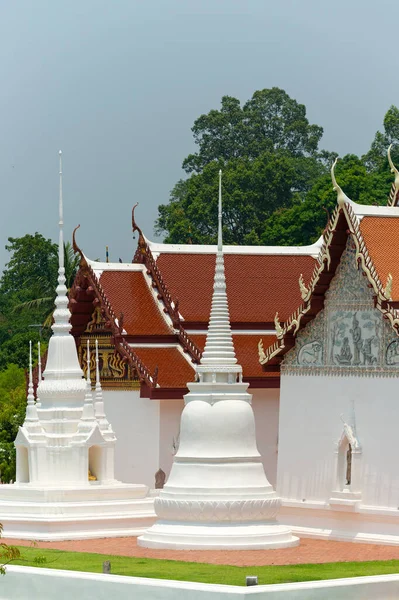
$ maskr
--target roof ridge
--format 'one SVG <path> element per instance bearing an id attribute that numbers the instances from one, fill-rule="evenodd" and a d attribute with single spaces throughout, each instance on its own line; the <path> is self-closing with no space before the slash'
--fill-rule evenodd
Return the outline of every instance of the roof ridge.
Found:
<path id="1" fill-rule="evenodd" d="M 143 236 L 141 236 L 133 260 L 135 262 L 144 264 L 147 270 L 147 274 L 151 277 L 154 287 L 158 288 L 158 301 L 162 301 L 164 305 L 163 309 L 171 318 L 173 327 L 177 330 L 178 339 L 184 350 L 189 353 L 193 362 L 199 363 L 202 355 L 201 351 L 191 339 L 185 330 L 182 324 L 179 311 L 179 299 L 173 300 L 166 283 L 157 264 L 150 247 Z"/>
<path id="2" fill-rule="evenodd" d="M 87 268 L 95 288 L 102 301 L 104 310 L 108 313 L 108 317 L 111 321 L 115 344 L 119 346 L 122 354 L 132 361 L 142 379 L 151 387 L 155 387 L 156 384 L 154 375 L 151 375 L 150 371 L 134 351 L 128 344 L 125 339 L 123 333 L 123 324 L 121 319 L 117 319 L 116 315 L 106 294 L 91 265 L 87 264 Z"/>

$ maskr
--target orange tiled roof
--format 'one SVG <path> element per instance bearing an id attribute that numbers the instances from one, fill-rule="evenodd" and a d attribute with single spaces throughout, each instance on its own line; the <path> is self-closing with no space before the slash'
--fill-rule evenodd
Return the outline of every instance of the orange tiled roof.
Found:
<path id="1" fill-rule="evenodd" d="M 393 278 L 392 285 L 392 301 L 399 301 L 399 263 L 396 250 L 399 245 L 399 218 L 390 217 L 364 216 L 360 223 L 360 229 L 370 256 L 376 268 L 382 284 L 385 285 L 389 273 L 391 273 Z"/>
<path id="2" fill-rule="evenodd" d="M 315 259 L 307 255 L 253 255 L 225 254 L 226 280 L 231 322 L 258 323 L 273 322 L 275 314 L 279 311 L 280 319 L 285 320 L 301 302 L 298 280 L 301 272 L 306 283 L 310 278 L 315 264 Z M 187 322 L 208 322 L 210 311 L 215 264 L 215 254 L 187 254 L 161 253 L 157 260 L 157 264 L 172 296 L 179 300 L 179 311 Z"/>
<path id="3" fill-rule="evenodd" d="M 264 372 L 259 362 L 258 355 L 258 343 L 260 338 L 262 338 L 265 349 L 272 345 L 276 339 L 276 335 L 244 334 L 233 335 L 234 346 L 238 363 L 243 367 L 243 378 L 252 378 L 257 377 L 262 378 L 279 376 L 279 373 Z M 200 334 L 193 334 L 189 336 L 196 344 L 203 351 L 205 345 L 206 335 Z"/>
<path id="4" fill-rule="evenodd" d="M 153 296 L 144 277 L 143 271 L 105 271 L 101 274 L 100 282 L 118 318 L 121 312 L 124 314 L 124 321 L 123 325 L 128 335 L 167 335 L 172 332 L 162 315 L 159 306 Z"/>
<path id="5" fill-rule="evenodd" d="M 132 345 L 135 352 L 151 372 L 154 372 L 155 368 L 158 367 L 158 384 L 164 388 L 186 388 L 186 383 L 194 380 L 194 365 L 191 365 L 176 347 L 163 347 L 161 348 L 157 347 L 153 348 L 147 347 L 136 347 Z"/>

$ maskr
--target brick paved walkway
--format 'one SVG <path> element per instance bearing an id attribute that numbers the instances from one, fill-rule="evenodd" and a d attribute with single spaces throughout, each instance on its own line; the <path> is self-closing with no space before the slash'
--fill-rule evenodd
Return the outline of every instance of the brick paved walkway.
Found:
<path id="1" fill-rule="evenodd" d="M 216 551 L 192 551 L 150 550 L 137 546 L 136 538 L 107 538 L 92 540 L 66 541 L 60 542 L 38 542 L 38 547 L 83 552 L 99 553 L 109 556 L 116 555 L 152 558 L 244 566 L 275 565 L 311 563 L 383 560 L 399 559 L 399 546 L 389 546 L 369 544 L 331 541 L 302 538 L 299 547 L 278 550 Z M 30 545 L 29 541 L 5 539 L 1 541 L 15 545 Z"/>

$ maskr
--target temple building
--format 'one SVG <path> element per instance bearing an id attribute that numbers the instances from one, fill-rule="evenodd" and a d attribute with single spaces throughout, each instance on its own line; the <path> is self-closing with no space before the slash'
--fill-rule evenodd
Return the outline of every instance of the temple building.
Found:
<path id="1" fill-rule="evenodd" d="M 332 175 L 338 203 L 321 239 L 307 247 L 287 247 L 223 246 L 232 336 L 236 355 L 252 398 L 258 448 L 268 480 L 282 499 L 281 520 L 292 528 L 293 533 L 399 544 L 399 478 L 396 473 L 396 390 L 399 373 L 399 270 L 394 248 L 399 239 L 398 172 L 391 163 L 395 178 L 386 206 L 359 206 L 346 197 Z M 100 373 L 106 413 L 116 435 L 115 478 L 153 487 L 156 473 L 159 488 L 168 477 L 179 446 L 181 413 L 184 407 L 183 396 L 188 393 L 187 382 L 193 381 L 204 349 L 211 305 L 216 246 L 177 245 L 152 242 L 143 234 L 133 208 L 132 225 L 138 241 L 130 263 L 97 262 L 84 254 L 84 236 L 73 242 L 81 257 L 79 270 L 70 295 L 71 322 L 82 369 L 87 374 L 87 341 L 91 350 L 98 338 Z"/>
<path id="2" fill-rule="evenodd" d="M 89 259 L 78 246 L 74 235 L 75 248 L 81 255 L 80 267 L 70 294 L 71 323 L 83 369 L 86 375 L 87 340 L 93 349 L 95 337 L 99 339 L 100 371 L 106 412 L 118 439 L 115 449 L 115 472 L 118 479 L 154 486 L 154 475 L 160 468 L 168 477 L 179 441 L 180 416 L 184 406 L 183 396 L 188 392 L 187 383 L 193 380 L 205 343 L 211 306 L 216 250 L 217 246 L 173 245 L 152 242 L 146 238 L 137 223 L 133 212 L 133 229 L 138 235 L 138 244 L 131 263 L 98 262 Z M 243 370 L 243 380 L 249 385 L 256 422 L 258 447 L 268 479 L 273 486 L 276 482 L 280 373 L 264 372 L 258 360 L 257 347 L 261 336 L 266 347 L 275 341 L 275 314 L 278 306 L 282 320 L 287 318 L 301 301 L 298 279 L 301 273 L 307 280 L 313 271 L 322 242 L 306 247 L 279 247 L 223 246 L 232 332 L 237 359 Z"/>
<path id="3" fill-rule="evenodd" d="M 280 373 L 279 444 L 277 489 L 283 500 L 281 519 L 302 535 L 394 544 L 399 544 L 399 475 L 397 467 L 399 444 L 397 429 L 399 420 L 398 393 L 399 361 L 399 266 L 395 250 L 399 240 L 399 209 L 398 205 L 399 173 L 391 163 L 395 178 L 387 206 L 364 206 L 352 202 L 338 185 L 332 167 L 332 177 L 338 203 L 323 236 L 323 243 L 311 277 L 300 279 L 302 299 L 290 316 L 279 323 L 276 341 L 270 346 L 260 344 L 260 361 L 266 373 Z"/>

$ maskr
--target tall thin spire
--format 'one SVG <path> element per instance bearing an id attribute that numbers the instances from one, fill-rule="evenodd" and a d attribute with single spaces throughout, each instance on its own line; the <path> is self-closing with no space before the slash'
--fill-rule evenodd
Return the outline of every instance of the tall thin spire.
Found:
<path id="1" fill-rule="evenodd" d="M 223 248 L 222 231 L 222 190 L 221 186 L 222 174 L 222 170 L 219 170 L 219 192 L 218 213 L 218 252 L 222 252 Z"/>
<path id="2" fill-rule="evenodd" d="M 37 344 L 38 346 L 38 380 L 36 392 L 36 404 L 37 408 L 41 408 L 41 404 L 40 399 L 38 393 L 40 383 L 42 379 L 42 375 L 41 354 L 41 345 L 39 340 Z"/>
<path id="3" fill-rule="evenodd" d="M 56 290 L 57 295 L 55 301 L 56 308 L 53 314 L 54 320 L 52 327 L 54 334 L 63 336 L 68 335 L 71 328 L 69 321 L 71 315 L 68 306 L 67 289 L 65 285 L 66 280 L 65 276 L 64 259 L 63 218 L 63 200 L 62 177 L 62 153 L 60 149 L 59 154 L 59 245 L 58 254 L 59 258 L 58 283 Z"/>
<path id="4" fill-rule="evenodd" d="M 63 233 L 63 198 L 62 175 L 62 152 L 60 149 L 59 154 L 59 269 L 64 268 L 64 256 Z"/>
<path id="5" fill-rule="evenodd" d="M 112 429 L 107 419 L 105 414 L 103 397 L 100 377 L 99 362 L 98 344 L 98 340 L 96 338 L 95 343 L 95 352 L 96 374 L 95 397 L 95 416 L 99 423 L 100 431 L 107 432 L 113 435 Z"/>
<path id="6" fill-rule="evenodd" d="M 86 381 L 86 387 L 85 396 L 82 415 L 81 420 L 79 424 L 79 430 L 82 431 L 90 430 L 92 428 L 95 417 L 93 401 L 93 396 L 91 384 L 90 365 L 90 347 L 89 340 L 87 340 L 86 359 L 87 366 Z"/>
<path id="7" fill-rule="evenodd" d="M 211 311 L 205 347 L 201 361 L 201 365 L 213 365 L 217 371 L 217 365 L 223 366 L 226 365 L 233 365 L 237 363 L 236 359 L 231 331 L 225 278 L 223 248 L 222 231 L 222 191 L 221 187 L 222 173 L 220 169 L 219 176 L 218 228 L 218 242 L 212 302 Z"/>
<path id="8" fill-rule="evenodd" d="M 28 385 L 27 404 L 25 421 L 24 425 L 28 427 L 33 422 L 38 422 L 38 416 L 36 407 L 35 403 L 33 382 L 32 369 L 32 343 L 30 340 L 29 345 L 29 376 Z"/>

